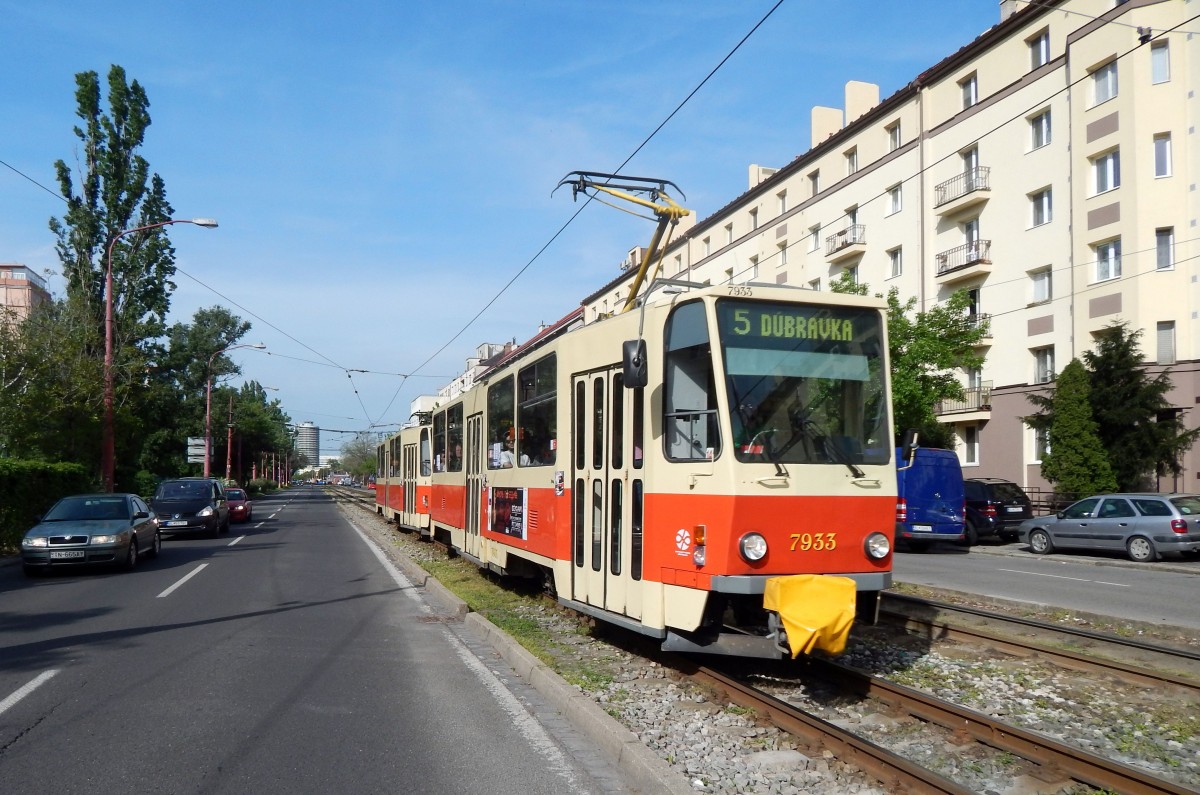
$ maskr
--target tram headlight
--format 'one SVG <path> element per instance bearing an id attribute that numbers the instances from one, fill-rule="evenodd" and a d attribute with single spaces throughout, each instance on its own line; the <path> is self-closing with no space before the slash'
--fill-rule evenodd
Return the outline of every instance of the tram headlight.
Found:
<path id="1" fill-rule="evenodd" d="M 696 566 L 701 567 L 705 565 L 706 561 L 706 546 L 697 546 L 693 552 L 693 561 Z"/>
<path id="2" fill-rule="evenodd" d="M 878 532 L 869 534 L 865 541 L 865 550 L 868 557 L 874 559 L 883 559 L 891 552 L 891 541 L 886 534 Z"/>
<path id="3" fill-rule="evenodd" d="M 767 541 L 760 533 L 752 532 L 742 536 L 739 541 L 739 551 L 742 557 L 749 562 L 755 562 L 764 558 L 767 553 Z"/>

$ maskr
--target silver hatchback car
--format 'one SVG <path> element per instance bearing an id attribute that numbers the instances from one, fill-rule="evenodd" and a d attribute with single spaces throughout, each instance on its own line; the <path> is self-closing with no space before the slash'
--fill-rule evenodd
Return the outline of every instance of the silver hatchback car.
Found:
<path id="1" fill-rule="evenodd" d="M 1131 560 L 1142 562 L 1158 560 L 1163 552 L 1179 552 L 1189 556 L 1200 554 L 1200 495 L 1182 494 L 1146 494 L 1125 493 L 1097 495 L 1078 501 L 1057 514 L 1028 519 L 1020 525 L 1020 537 L 1035 554 L 1046 554 L 1060 549 L 1124 551 Z"/>

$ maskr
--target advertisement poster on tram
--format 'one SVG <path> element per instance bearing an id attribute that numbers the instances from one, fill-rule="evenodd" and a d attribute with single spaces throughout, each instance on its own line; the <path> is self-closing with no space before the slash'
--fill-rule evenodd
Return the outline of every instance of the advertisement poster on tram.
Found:
<path id="1" fill-rule="evenodd" d="M 492 487 L 491 492 L 492 507 L 490 529 L 495 533 L 502 534 L 525 540 L 526 536 L 525 519 L 527 512 L 527 501 L 526 488 Z"/>

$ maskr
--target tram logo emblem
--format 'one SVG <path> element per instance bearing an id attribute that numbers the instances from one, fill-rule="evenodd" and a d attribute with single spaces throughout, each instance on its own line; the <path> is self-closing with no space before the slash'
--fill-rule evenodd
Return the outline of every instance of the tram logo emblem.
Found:
<path id="1" fill-rule="evenodd" d="M 688 530 L 680 528 L 677 533 L 675 539 L 676 546 L 678 551 L 677 554 L 686 554 L 690 548 L 692 543 L 691 536 Z"/>

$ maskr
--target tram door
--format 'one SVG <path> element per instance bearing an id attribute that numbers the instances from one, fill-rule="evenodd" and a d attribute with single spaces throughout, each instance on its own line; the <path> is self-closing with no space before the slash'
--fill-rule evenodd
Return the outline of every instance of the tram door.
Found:
<path id="1" fill-rule="evenodd" d="M 634 398 L 642 392 L 623 388 L 621 370 L 617 368 L 573 376 L 572 415 L 573 575 L 574 599 L 631 617 L 641 617 L 640 582 L 630 579 L 632 549 L 630 528 L 632 524 L 631 473 L 635 446 L 631 435 Z M 638 492 L 640 497 L 640 471 L 637 471 Z"/>
<path id="2" fill-rule="evenodd" d="M 464 466 L 466 470 L 466 505 L 464 551 L 482 560 L 480 522 L 485 479 L 482 468 L 483 452 L 483 414 L 477 414 L 467 418 L 464 452 Z"/>
<path id="3" fill-rule="evenodd" d="M 417 445 L 413 443 L 403 445 L 402 452 L 403 502 L 404 521 L 406 525 L 413 521 L 413 516 L 416 512 L 417 463 Z"/>

